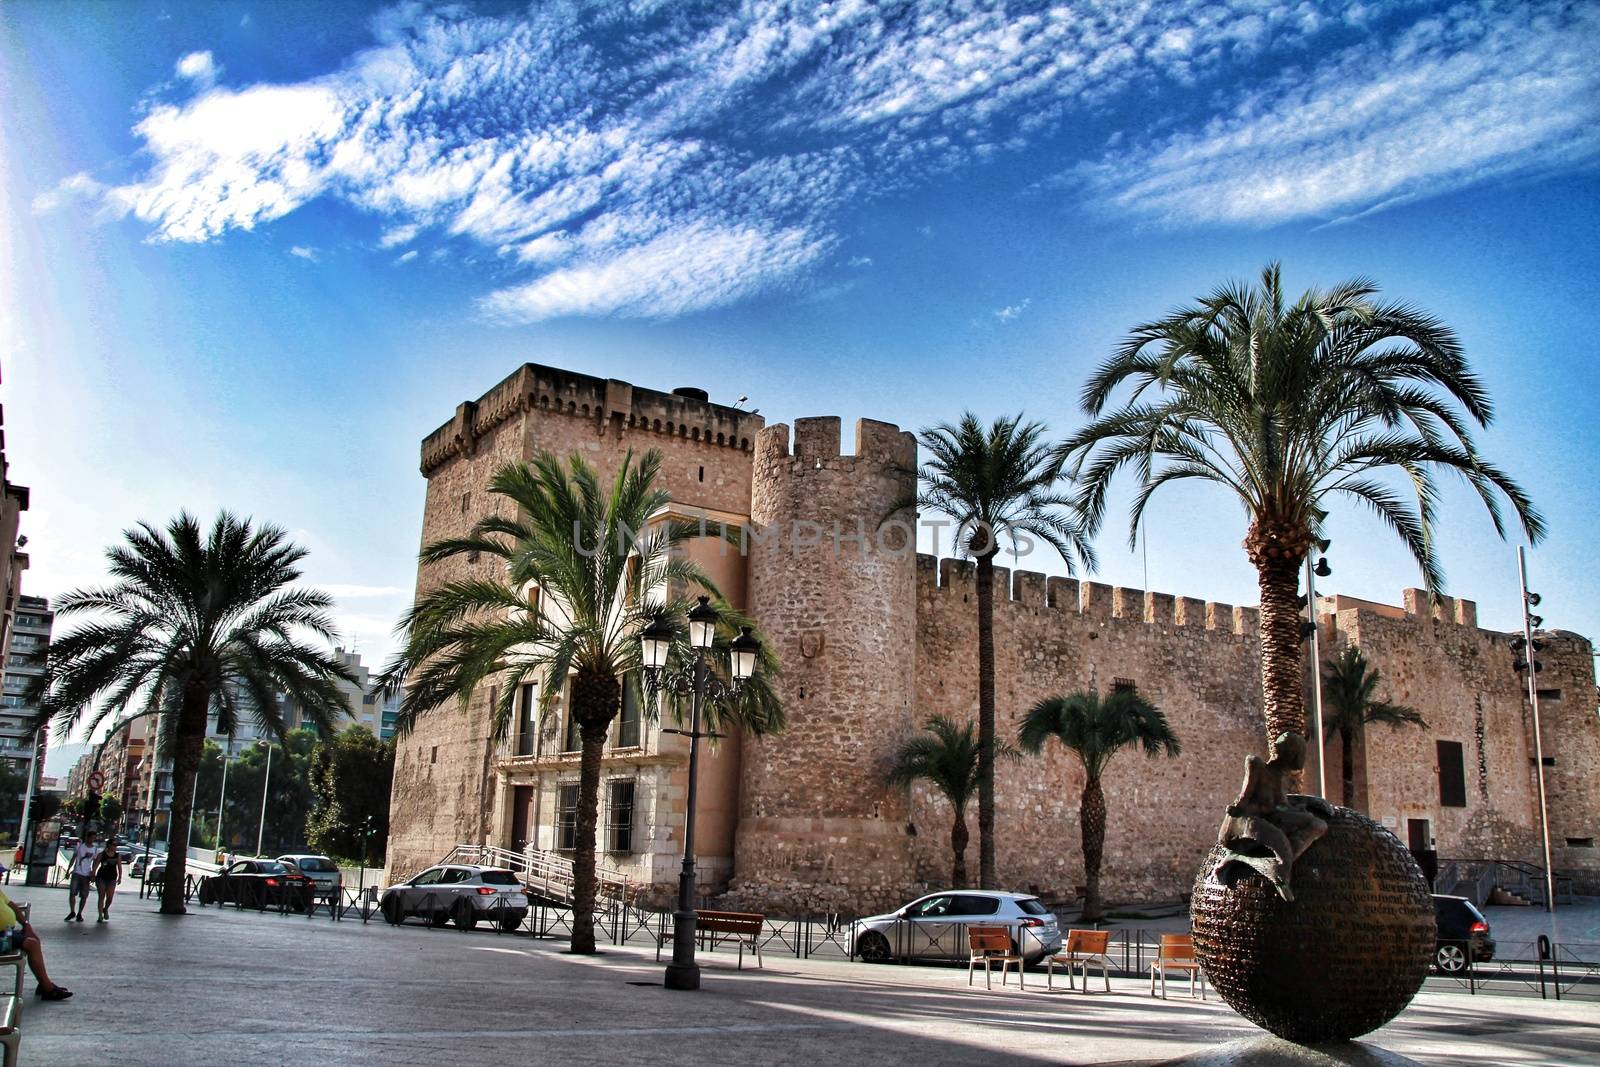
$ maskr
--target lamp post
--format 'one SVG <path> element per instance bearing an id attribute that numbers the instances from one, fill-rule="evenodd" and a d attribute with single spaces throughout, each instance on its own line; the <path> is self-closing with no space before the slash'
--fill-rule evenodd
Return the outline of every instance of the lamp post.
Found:
<path id="1" fill-rule="evenodd" d="M 264 776 L 260 822 L 258 828 L 258 845 L 256 855 L 261 857 L 264 840 L 264 828 L 272 759 L 272 744 L 268 740 L 265 772 Z"/>
<path id="2" fill-rule="evenodd" d="M 742 684 L 753 674 L 761 644 L 745 626 L 730 644 L 731 685 L 712 674 L 706 654 L 714 647 L 716 629 L 720 616 L 704 595 L 687 614 L 692 666 L 673 668 L 668 665 L 677 630 L 669 620 L 659 619 L 640 633 L 642 659 L 648 689 L 691 697 L 691 725 L 689 731 L 663 730 L 689 737 L 688 794 L 684 831 L 684 849 L 677 906 L 674 912 L 673 959 L 664 972 L 666 989 L 693 990 L 700 987 L 700 972 L 695 960 L 696 913 L 693 906 L 696 889 L 694 839 L 698 768 L 698 746 L 700 738 L 722 736 L 701 730 L 702 712 L 707 700 L 722 702 L 737 695 Z"/>
<path id="3" fill-rule="evenodd" d="M 229 765 L 231 761 L 233 738 L 230 733 L 222 758 L 224 765 L 220 788 L 217 814 L 215 838 L 215 847 L 218 852 L 222 852 L 225 848 L 221 832 L 223 825 L 223 817 Z"/>
<path id="4" fill-rule="evenodd" d="M 1311 667 L 1313 678 L 1313 726 L 1316 738 L 1316 749 L 1318 760 L 1318 796 L 1325 799 L 1327 795 L 1326 774 L 1326 756 L 1323 725 L 1323 709 L 1319 630 L 1317 619 L 1315 576 L 1328 577 L 1332 572 L 1325 557 L 1319 558 L 1314 568 L 1309 552 L 1305 563 L 1307 588 L 1308 634 L 1310 639 Z M 1330 543 L 1326 538 L 1317 541 L 1318 553 L 1325 553 Z"/>

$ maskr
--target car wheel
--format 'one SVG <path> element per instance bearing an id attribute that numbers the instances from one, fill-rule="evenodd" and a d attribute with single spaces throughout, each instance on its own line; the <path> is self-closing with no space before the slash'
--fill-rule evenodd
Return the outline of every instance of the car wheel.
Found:
<path id="1" fill-rule="evenodd" d="M 882 934 L 874 931 L 870 931 L 861 935 L 856 944 L 856 953 L 863 961 L 871 963 L 885 963 L 892 961 L 892 955 L 888 941 Z"/>
<path id="2" fill-rule="evenodd" d="M 464 931 L 473 929 L 477 926 L 479 917 L 476 908 L 470 902 L 462 901 L 454 907 L 452 917 L 457 928 Z"/>
<path id="3" fill-rule="evenodd" d="M 428 917 L 430 926 L 435 927 L 444 927 L 449 921 L 450 917 L 448 912 L 441 910 L 437 910 L 430 913 Z"/>
<path id="4" fill-rule="evenodd" d="M 519 929 L 525 916 L 523 915 L 505 915 L 500 918 L 498 924 L 500 931 L 507 933 L 514 932 Z"/>
<path id="5" fill-rule="evenodd" d="M 398 899 L 390 898 L 382 902 L 380 909 L 386 922 L 392 925 L 398 925 L 402 923 L 404 917 Z"/>
<path id="6" fill-rule="evenodd" d="M 1438 946 L 1436 952 L 1436 963 L 1440 971 L 1449 974 L 1457 974 L 1466 969 L 1467 965 L 1466 955 L 1462 947 L 1455 943 L 1446 943 Z"/>
<path id="7" fill-rule="evenodd" d="M 213 901 L 212 893 L 208 884 L 202 883 L 197 894 L 198 903 L 203 906 L 210 905 Z"/>

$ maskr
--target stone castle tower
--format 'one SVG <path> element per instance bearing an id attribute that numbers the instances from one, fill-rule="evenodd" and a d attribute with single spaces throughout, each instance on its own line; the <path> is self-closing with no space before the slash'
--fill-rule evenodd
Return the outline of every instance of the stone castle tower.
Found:
<path id="1" fill-rule="evenodd" d="M 690 550 L 730 599 L 757 619 L 782 664 L 788 730 L 766 739 L 727 738 L 704 760 L 696 820 L 702 884 L 734 904 L 771 910 L 864 913 L 944 885 L 949 873 L 950 806 L 926 787 L 891 788 L 883 782 L 891 752 L 931 714 L 971 719 L 977 712 L 975 580 L 971 563 L 914 554 L 911 531 L 883 519 L 914 488 L 915 438 L 887 424 L 862 419 L 845 454 L 837 418 L 797 419 L 791 431 L 686 389 L 668 393 L 527 364 L 424 439 L 421 464 L 428 483 L 422 542 L 459 534 L 500 505 L 483 490 L 496 466 L 544 451 L 581 455 L 607 477 L 630 450 L 660 449 L 673 511 L 748 528 L 745 555 L 709 541 Z M 1163 710 L 1184 744 L 1179 759 L 1122 755 L 1105 774 L 1109 814 L 1103 886 L 1111 899 L 1179 899 L 1240 782 L 1244 754 L 1263 750 L 1256 609 L 996 567 L 995 606 L 997 730 L 1012 738 L 1026 708 L 1044 696 L 1085 688 L 1134 687 Z M 1450 857 L 1540 859 L 1530 713 L 1506 636 L 1477 628 L 1474 604 L 1407 590 L 1398 607 L 1341 597 L 1318 598 L 1325 651 L 1357 643 L 1385 676 L 1385 698 L 1419 708 L 1427 730 L 1371 730 L 1355 751 L 1356 804 L 1409 843 Z M 413 873 L 461 843 L 562 852 L 567 844 L 578 752 L 563 743 L 565 706 L 559 699 L 546 723 L 522 707 L 510 736 L 495 742 L 487 724 L 492 687 L 467 709 L 440 708 L 397 744 L 389 857 L 390 876 Z M 608 740 L 601 797 L 602 865 L 667 897 L 673 889 L 687 800 L 684 741 L 646 718 Z M 1600 766 L 1600 731 L 1590 642 L 1575 634 L 1549 632 L 1540 684 L 1555 866 L 1600 889 L 1600 796 L 1590 787 Z M 1056 745 L 1041 756 L 997 765 L 997 866 L 1006 887 L 1072 898 L 1082 877 L 1076 830 L 1082 768 Z M 459 559 L 418 573 L 418 593 L 452 577 L 487 574 L 490 562 Z M 1342 770 L 1337 740 L 1327 747 L 1329 789 L 1337 796 Z"/>

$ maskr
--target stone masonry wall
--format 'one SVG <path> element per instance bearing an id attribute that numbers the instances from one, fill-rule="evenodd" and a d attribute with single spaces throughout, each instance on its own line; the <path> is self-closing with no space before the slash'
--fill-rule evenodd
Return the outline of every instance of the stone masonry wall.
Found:
<path id="1" fill-rule="evenodd" d="M 1025 572 L 996 569 L 997 732 L 1014 743 L 1023 714 L 1038 699 L 1079 689 L 1107 690 L 1123 679 L 1165 712 L 1184 749 L 1176 759 L 1123 752 L 1111 763 L 1102 780 L 1109 810 L 1102 887 L 1109 899 L 1177 899 L 1185 894 L 1243 777 L 1245 754 L 1264 753 L 1255 610 Z M 1001 886 L 1071 898 L 1083 881 L 1078 813 L 1084 778 L 1080 763 L 1051 741 L 1041 756 L 1000 761 L 996 772 L 997 867 Z M 974 721 L 977 713 L 976 610 L 975 569 L 970 563 L 918 559 L 917 722 L 937 713 Z M 906 891 L 943 887 L 949 882 L 951 809 L 921 786 L 914 791 L 915 869 L 907 872 Z M 969 813 L 968 872 L 977 875 L 976 806 Z"/>
<path id="2" fill-rule="evenodd" d="M 904 733 L 911 713 L 916 627 L 914 531 L 878 524 L 912 487 L 915 439 L 890 425 L 863 420 L 856 425 L 855 455 L 841 455 L 838 418 L 797 420 L 791 452 L 788 426 L 773 426 L 758 436 L 751 518 L 758 534 L 750 553 L 751 607 L 782 662 L 784 673 L 778 687 L 787 708 L 788 728 L 780 735 L 745 743 L 741 816 L 736 843 L 735 877 L 726 904 L 753 903 L 790 912 L 860 908 L 898 899 L 910 868 L 905 800 L 886 791 L 881 784 L 893 740 Z"/>

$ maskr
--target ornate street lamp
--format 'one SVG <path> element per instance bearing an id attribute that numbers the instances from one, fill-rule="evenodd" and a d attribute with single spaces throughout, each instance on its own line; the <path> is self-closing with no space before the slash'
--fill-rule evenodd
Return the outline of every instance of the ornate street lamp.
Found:
<path id="1" fill-rule="evenodd" d="M 684 832 L 684 848 L 677 907 L 674 912 L 673 957 L 665 972 L 665 988 L 691 991 L 700 987 L 700 972 L 695 960 L 696 915 L 694 910 L 695 882 L 694 828 L 697 797 L 698 745 L 700 738 L 723 736 L 701 730 L 702 710 L 707 701 L 726 702 L 736 697 L 745 681 L 753 674 L 761 645 L 746 626 L 729 645 L 731 682 L 725 682 L 711 672 L 706 655 L 714 646 L 719 614 L 704 595 L 687 614 L 689 646 L 693 654 L 693 664 L 674 669 L 668 666 L 676 629 L 664 618 L 651 624 L 639 634 L 647 693 L 662 692 L 691 697 L 691 729 L 661 731 L 689 737 L 688 796 Z"/>

